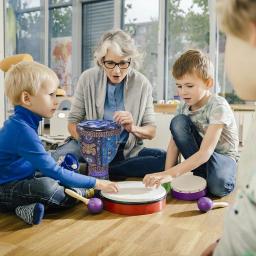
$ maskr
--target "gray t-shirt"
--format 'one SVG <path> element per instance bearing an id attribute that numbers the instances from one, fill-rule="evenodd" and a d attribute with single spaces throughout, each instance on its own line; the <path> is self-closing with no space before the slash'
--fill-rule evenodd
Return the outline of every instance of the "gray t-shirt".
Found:
<path id="1" fill-rule="evenodd" d="M 238 147 L 239 141 L 238 136 L 238 132 L 233 112 L 227 101 L 222 97 L 214 94 L 210 96 L 210 97 L 207 103 L 202 107 L 194 111 L 190 110 L 188 105 L 184 101 L 179 105 L 175 115 L 182 114 L 189 116 L 192 121 L 197 128 L 198 132 L 203 138 L 209 125 L 214 124 L 225 124 L 223 129 L 219 140 L 215 149 L 215 152 L 232 157 L 234 160 L 238 161 Z"/>

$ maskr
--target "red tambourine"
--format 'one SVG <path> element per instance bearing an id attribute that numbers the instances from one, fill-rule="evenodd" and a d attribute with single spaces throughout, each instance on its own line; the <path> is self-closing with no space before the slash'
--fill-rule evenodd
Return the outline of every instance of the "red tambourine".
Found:
<path id="1" fill-rule="evenodd" d="M 166 191 L 161 185 L 157 188 L 146 188 L 144 184 L 140 181 L 127 181 L 123 182 L 118 182 L 119 189 L 119 193 L 111 193 L 101 192 L 102 199 L 103 201 L 104 209 L 113 213 L 125 215 L 140 215 L 149 214 L 161 211 L 164 207 L 166 203 Z"/>

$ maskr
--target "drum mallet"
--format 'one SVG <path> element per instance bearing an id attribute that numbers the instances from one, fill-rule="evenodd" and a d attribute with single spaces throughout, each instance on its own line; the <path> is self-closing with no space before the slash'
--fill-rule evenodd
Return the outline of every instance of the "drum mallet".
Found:
<path id="1" fill-rule="evenodd" d="M 92 198 L 88 199 L 84 197 L 83 197 L 77 193 L 72 190 L 68 189 L 65 189 L 65 193 L 72 197 L 77 199 L 81 201 L 87 205 L 88 209 L 89 212 L 93 214 L 100 213 L 103 209 L 103 203 L 101 199 L 97 198 Z"/>
<path id="2" fill-rule="evenodd" d="M 227 207 L 229 204 L 226 202 L 213 202 L 210 198 L 206 197 L 201 197 L 197 202 L 198 207 L 201 212 L 207 212 L 212 209 L 215 208 Z"/>

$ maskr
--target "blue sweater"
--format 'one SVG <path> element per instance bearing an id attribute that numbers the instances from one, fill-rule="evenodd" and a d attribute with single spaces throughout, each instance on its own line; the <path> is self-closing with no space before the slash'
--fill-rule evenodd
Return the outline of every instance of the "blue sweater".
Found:
<path id="1" fill-rule="evenodd" d="M 95 178 L 79 174 L 65 169 L 56 164 L 55 160 L 45 150 L 37 134 L 38 126 L 42 118 L 29 110 L 20 106 L 16 106 L 14 114 L 5 122 L 3 127 L 0 130 L 0 184 L 4 184 L 13 181 L 22 180 L 31 177 L 35 174 L 35 171 L 39 171 L 45 175 L 59 181 L 65 186 L 70 187 L 90 188 L 95 186 L 96 180 Z"/>

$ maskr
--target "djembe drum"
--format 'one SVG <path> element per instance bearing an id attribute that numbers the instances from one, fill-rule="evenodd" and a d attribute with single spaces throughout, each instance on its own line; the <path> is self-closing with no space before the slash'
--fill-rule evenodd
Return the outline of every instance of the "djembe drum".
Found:
<path id="1" fill-rule="evenodd" d="M 121 128 L 116 122 L 108 120 L 89 120 L 81 122 L 77 126 L 77 131 L 80 136 L 80 147 L 82 155 L 88 165 L 88 175 L 96 178 L 103 179 L 109 179 L 108 165 L 113 159 L 115 156 L 118 148 L 119 142 L 119 137 L 121 130 Z"/>

